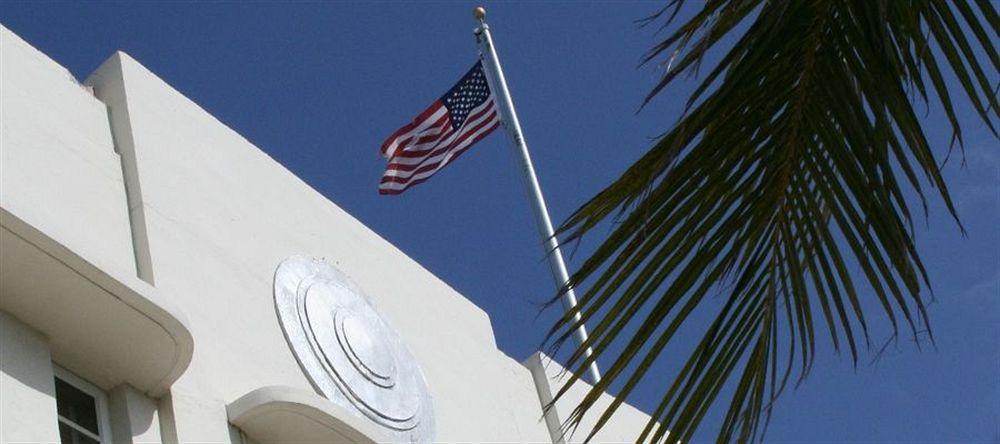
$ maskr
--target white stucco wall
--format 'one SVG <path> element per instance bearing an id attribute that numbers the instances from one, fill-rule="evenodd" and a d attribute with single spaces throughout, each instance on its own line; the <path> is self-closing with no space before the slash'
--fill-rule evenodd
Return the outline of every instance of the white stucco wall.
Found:
<path id="1" fill-rule="evenodd" d="M 59 442 L 56 411 L 54 379 L 52 362 L 44 338 L 29 327 L 4 312 L 0 311 L 0 443 L 38 443 Z"/>
<path id="2" fill-rule="evenodd" d="M 114 440 L 113 444 L 126 444 L 157 443 L 162 442 L 157 403 L 127 384 L 123 384 L 108 392 L 108 407 L 112 436 Z"/>
<path id="3" fill-rule="evenodd" d="M 134 274 L 135 270 L 120 162 L 111 137 L 106 106 L 75 80 L 68 71 L 0 25 L 0 160 L 0 206 L 102 268 Z"/>

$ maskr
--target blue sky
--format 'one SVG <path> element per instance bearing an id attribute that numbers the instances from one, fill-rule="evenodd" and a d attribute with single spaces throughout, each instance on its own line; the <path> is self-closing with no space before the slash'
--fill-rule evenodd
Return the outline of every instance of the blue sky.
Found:
<path id="1" fill-rule="evenodd" d="M 520 361 L 535 351 L 558 312 L 539 310 L 553 290 L 528 204 L 506 138 L 498 131 L 428 182 L 398 197 L 381 197 L 375 192 L 384 164 L 376 152 L 382 140 L 450 87 L 476 59 L 470 3 L 447 2 L 412 5 L 329 3 L 270 4 L 32 3 L 3 3 L 0 22 L 83 79 L 117 48 L 126 52 L 458 290 L 490 314 L 500 349 Z M 953 160 L 944 170 L 968 235 L 963 237 L 938 200 L 932 200 L 928 220 L 917 220 L 917 241 L 931 275 L 935 299 L 929 308 L 938 348 L 918 350 L 910 339 L 900 339 L 877 360 L 871 351 L 854 368 L 847 354 L 835 355 L 828 339 L 819 339 L 816 362 L 808 380 L 780 400 L 767 435 L 768 441 L 1000 442 L 1000 176 L 998 144 L 963 101 L 958 113 L 966 118 L 966 165 Z M 618 175 L 678 118 L 691 83 L 674 85 L 637 115 L 639 102 L 661 73 L 653 67 L 637 69 L 639 58 L 656 40 L 655 28 L 637 28 L 635 21 L 655 11 L 661 3 L 570 4 L 488 3 L 489 18 L 512 93 L 553 218 L 557 223 Z M 654 372 L 628 401 L 650 411 L 696 338 L 691 330 L 655 364 Z M 940 113 L 932 108 L 924 117 L 931 140 L 943 157 L 951 134 Z M 571 265 L 580 263 L 608 228 L 603 226 L 583 241 Z M 713 440 L 721 411 L 714 410 L 694 441 Z M 884 341 L 890 332 L 886 325 L 872 331 L 874 342 Z"/>

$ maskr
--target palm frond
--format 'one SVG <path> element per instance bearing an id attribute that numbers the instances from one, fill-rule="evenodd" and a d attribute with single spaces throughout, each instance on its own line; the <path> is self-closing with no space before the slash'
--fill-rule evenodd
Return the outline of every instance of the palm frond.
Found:
<path id="1" fill-rule="evenodd" d="M 703 327 L 704 336 L 674 379 L 663 381 L 663 397 L 638 441 L 688 442 L 726 384 L 734 391 L 717 440 L 753 441 L 761 436 L 774 401 L 792 380 L 802 381 L 814 360 L 817 324 L 829 334 L 836 349 L 847 348 L 856 363 L 861 349 L 870 347 L 868 326 L 874 317 L 863 310 L 862 298 L 875 297 L 893 330 L 913 336 L 931 330 L 923 302 L 930 283 L 912 238 L 912 214 L 904 190 L 914 190 L 926 212 L 925 184 L 931 186 L 958 222 L 949 192 L 914 106 L 926 102 L 940 105 L 954 133 L 954 145 L 962 147 L 962 130 L 952 96 L 962 93 L 993 134 L 1000 107 L 997 103 L 997 74 L 1000 62 L 995 45 L 1000 28 L 997 11 L 990 0 L 704 0 L 697 11 L 650 51 L 647 63 L 671 57 L 672 65 L 645 100 L 652 100 L 682 73 L 695 71 L 710 50 L 725 51 L 688 99 L 685 116 L 616 181 L 577 210 L 559 230 L 563 242 L 576 240 L 603 221 L 616 216 L 621 221 L 572 277 L 570 284 L 583 290 L 577 312 L 569 312 L 549 331 L 550 344 L 558 348 L 582 321 L 590 326 L 590 359 L 577 347 L 567 363 L 579 375 L 597 357 L 611 363 L 604 376 L 566 421 L 573 427 L 612 384 L 620 384 L 617 401 L 601 412 L 591 438 L 631 393 L 692 312 L 714 293 L 725 296 L 712 324 Z M 675 0 L 646 22 L 668 24 L 684 0 Z M 954 74 L 958 88 L 945 82 L 945 66 Z M 730 47 L 719 42 L 733 33 L 740 33 Z M 577 379 L 574 375 L 556 396 L 557 400 Z M 859 269 L 864 279 L 855 283 L 851 269 Z"/>

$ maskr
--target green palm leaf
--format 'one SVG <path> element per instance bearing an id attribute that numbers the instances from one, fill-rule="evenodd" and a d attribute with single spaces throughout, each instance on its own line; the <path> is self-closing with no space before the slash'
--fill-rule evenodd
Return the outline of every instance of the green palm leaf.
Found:
<path id="1" fill-rule="evenodd" d="M 591 329 L 591 359 L 578 346 L 567 362 L 578 376 L 598 356 L 611 363 L 604 376 L 565 422 L 572 428 L 613 383 L 622 386 L 617 401 L 601 412 L 593 436 L 630 394 L 694 309 L 715 293 L 725 300 L 703 337 L 677 376 L 663 385 L 663 397 L 638 441 L 666 441 L 688 441 L 725 385 L 735 388 L 717 440 L 753 441 L 761 436 L 774 401 L 791 380 L 802 381 L 813 362 L 817 325 L 857 361 L 860 349 L 869 347 L 868 324 L 873 317 L 862 310 L 861 298 L 875 296 L 894 332 L 913 336 L 930 331 L 922 291 L 929 288 L 928 278 L 914 244 L 910 206 L 903 197 L 905 188 L 914 190 L 926 210 L 924 185 L 931 185 L 958 222 L 947 187 L 913 106 L 918 102 L 940 104 L 961 147 L 962 132 L 951 96 L 964 93 L 982 120 L 996 135 L 998 54 L 995 46 L 1000 28 L 996 7 L 988 0 L 729 0 L 704 0 L 698 12 L 652 49 L 645 61 L 671 60 L 672 66 L 647 96 L 647 103 L 682 73 L 695 71 L 709 50 L 726 51 L 690 96 L 686 114 L 616 181 L 577 210 L 559 230 L 563 242 L 574 241 L 608 218 L 619 218 L 612 232 L 575 273 L 570 284 L 584 290 L 577 310 Z M 559 347 L 578 325 L 571 311 L 561 318 L 549 333 L 551 345 Z M 684 0 L 675 0 L 646 22 L 669 24 Z M 942 64 L 952 70 L 960 88 L 951 91 L 944 79 Z M 732 46 L 722 46 L 723 36 L 740 32 Z M 851 267 L 861 270 L 862 282 L 853 281 Z M 578 380 L 573 376 L 555 399 Z"/>

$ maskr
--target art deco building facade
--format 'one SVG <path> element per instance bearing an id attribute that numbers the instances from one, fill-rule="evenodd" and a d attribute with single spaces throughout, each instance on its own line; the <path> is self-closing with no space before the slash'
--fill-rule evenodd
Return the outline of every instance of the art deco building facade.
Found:
<path id="1" fill-rule="evenodd" d="M 557 428 L 587 388 L 581 385 L 545 415 L 541 407 L 560 385 L 559 366 L 539 354 L 521 364 L 498 351 L 487 314 L 124 53 L 115 53 L 81 84 L 63 67 L 0 26 L 0 320 L 0 443 L 131 443 L 566 442 Z M 596 440 L 600 442 L 632 441 L 648 416 L 626 405 Z"/>

